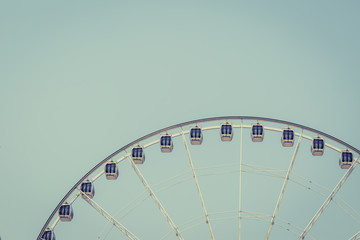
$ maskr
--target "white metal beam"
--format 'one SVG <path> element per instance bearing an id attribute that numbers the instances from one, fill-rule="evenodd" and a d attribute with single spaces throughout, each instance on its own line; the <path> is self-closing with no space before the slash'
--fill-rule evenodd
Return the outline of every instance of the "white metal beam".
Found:
<path id="1" fill-rule="evenodd" d="M 105 170 L 103 170 L 101 171 L 90 180 L 92 182 L 94 182 L 95 181 L 105 173 Z"/>
<path id="2" fill-rule="evenodd" d="M 240 161 L 239 184 L 239 203 L 238 220 L 238 239 L 241 240 L 241 215 L 242 197 L 242 165 L 243 147 L 243 123 L 241 123 L 241 127 L 240 152 Z"/>
<path id="3" fill-rule="evenodd" d="M 297 144 L 292 157 L 291 162 L 288 168 L 286 177 L 285 178 L 283 183 L 282 188 L 279 195 L 276 206 L 274 210 L 270 224 L 266 235 L 265 239 L 268 240 L 273 226 L 274 225 L 276 216 L 279 210 L 280 204 L 285 192 L 286 188 L 289 178 L 291 171 L 293 167 L 296 156 L 302 139 L 302 135 L 301 135 L 298 140 Z"/>
<path id="4" fill-rule="evenodd" d="M 133 240 L 138 240 L 138 238 L 127 229 L 113 217 L 108 213 L 98 204 L 93 200 L 88 197 L 84 192 L 82 196 L 86 196 L 85 201 L 101 214 L 103 216 L 116 227 L 125 235 L 130 239 Z"/>
<path id="5" fill-rule="evenodd" d="M 324 137 L 348 148 L 357 153 L 360 154 L 360 150 L 330 135 L 320 131 L 298 124 L 286 121 L 279 120 L 275 119 L 251 116 L 225 116 L 221 117 L 215 117 L 202 119 L 198 119 L 190 121 L 177 124 L 155 131 L 127 144 L 121 148 L 117 150 L 109 156 L 104 159 L 91 169 L 80 179 L 73 186 L 60 201 L 54 209 L 46 221 L 41 230 L 37 238 L 40 239 L 46 229 L 55 216 L 55 215 L 61 206 L 75 190 L 85 179 L 89 179 L 92 174 L 105 164 L 109 160 L 119 156 L 124 151 L 134 145 L 140 142 L 167 131 L 194 124 L 200 123 L 217 121 L 222 120 L 254 120 L 266 122 L 275 123 L 283 125 L 287 125 L 305 130 Z M 116 161 L 117 163 L 125 159 L 123 155 L 119 160 Z M 218 126 L 214 127 L 209 127 L 209 130 L 218 128 Z M 325 146 L 332 148 L 332 146 L 325 143 Z M 234 128 L 241 127 L 238 125 L 233 125 Z M 333 148 L 335 151 L 341 151 L 337 148 Z M 243 125 L 244 128 L 247 128 L 247 125 Z M 271 129 L 264 127 L 265 130 Z M 203 128 L 204 131 L 208 128 Z M 310 136 L 308 139 L 311 140 Z"/>
<path id="6" fill-rule="evenodd" d="M 351 240 L 356 240 L 360 239 L 360 232 L 357 233 L 353 236 L 350 238 L 348 239 Z"/>
<path id="7" fill-rule="evenodd" d="M 160 211 L 164 216 L 166 220 L 169 224 L 179 239 L 183 240 L 183 238 L 177 227 L 168 214 L 164 208 L 146 180 L 137 167 L 133 161 L 129 156 L 128 159 L 135 172 L 149 193 L 151 198 L 153 199 L 155 203 L 158 207 Z"/>
<path id="8" fill-rule="evenodd" d="M 71 205 L 81 194 L 79 191 L 77 194 L 76 192 L 76 194 L 68 203 Z"/>
<path id="9" fill-rule="evenodd" d="M 302 233 L 298 238 L 298 240 L 304 240 L 307 234 L 318 219 L 323 212 L 324 212 L 326 208 L 333 199 L 337 193 L 346 181 L 356 166 L 358 165 L 359 161 L 359 156 L 357 159 L 346 172 L 339 182 L 338 183 L 334 188 L 330 194 L 322 205 L 308 224 L 305 228 Z"/>
<path id="10" fill-rule="evenodd" d="M 203 209 L 204 215 L 205 213 L 206 222 L 208 226 L 211 238 L 213 240 L 215 239 L 211 226 L 207 211 L 205 205 L 202 194 L 200 188 L 197 178 L 193 163 L 191 157 L 189 149 L 185 138 L 184 133 L 182 135 L 184 143 L 187 153 L 190 165 L 192 170 L 193 176 L 196 186 L 201 203 Z"/>
<path id="11" fill-rule="evenodd" d="M 50 228 L 50 229 L 54 229 L 58 222 L 59 222 L 60 218 L 59 216 L 58 216 L 53 223 Z M 1 240 L 1 239 L 0 238 L 0 240 Z"/>

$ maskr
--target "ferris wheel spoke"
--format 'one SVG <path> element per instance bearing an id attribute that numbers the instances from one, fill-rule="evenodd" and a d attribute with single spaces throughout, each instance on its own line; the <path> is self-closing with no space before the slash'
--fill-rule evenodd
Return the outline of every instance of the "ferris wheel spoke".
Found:
<path id="1" fill-rule="evenodd" d="M 56 218 L 52 224 L 50 228 L 53 229 L 54 229 L 60 220 L 60 217 L 59 216 L 57 217 Z"/>
<path id="2" fill-rule="evenodd" d="M 205 213 L 206 222 L 208 226 L 211 238 L 213 240 L 215 239 L 212 229 L 207 211 L 205 205 L 202 194 L 200 188 L 197 178 L 193 163 L 191 157 L 189 149 L 184 135 L 184 133 L 182 130 L 182 135 L 184 143 L 187 153 L 190 165 L 192 170 L 193 176 L 196 186 L 201 203 L 203 209 L 204 215 Z"/>
<path id="3" fill-rule="evenodd" d="M 216 221 L 223 221 L 233 219 L 235 225 L 238 225 L 238 229 L 233 229 L 233 236 L 238 230 L 238 240 L 244 239 L 246 229 L 243 222 L 254 218 L 266 222 L 264 226 L 269 228 L 265 239 L 269 239 L 275 225 L 280 227 L 282 214 L 278 214 L 280 203 L 283 209 L 282 199 L 289 180 L 306 189 L 322 196 L 323 200 L 318 211 L 313 211 L 315 215 L 310 217 L 308 225 L 297 229 L 292 229 L 298 240 L 311 239 L 310 230 L 327 207 L 332 201 L 346 214 L 360 225 L 360 213 L 339 197 L 337 193 L 359 162 L 359 156 L 355 162 L 352 156 L 350 161 L 346 154 L 360 153 L 360 150 L 326 133 L 295 123 L 275 119 L 247 116 L 225 116 L 194 120 L 177 124 L 152 132 L 125 145 L 98 163 L 82 177 L 75 184 L 60 201 L 51 213 L 42 228 L 38 236 L 38 240 L 53 240 L 55 236 L 55 228 L 64 221 L 71 221 L 73 213 L 72 204 L 82 193 L 79 189 L 83 183 L 92 184 L 106 174 L 107 163 L 118 164 L 124 160 L 129 160 L 133 169 L 145 187 L 142 197 L 122 209 L 121 215 L 116 214 L 112 216 L 90 199 L 84 199 L 101 214 L 106 215 L 110 224 L 119 228 L 121 219 L 129 214 L 141 204 L 150 195 L 169 225 L 168 232 L 162 239 L 166 239 L 175 233 L 178 239 L 182 239 L 183 232 L 205 223 L 204 214 L 212 240 L 214 236 L 210 223 L 210 218 L 213 228 Z M 178 176 L 173 176 L 162 184 L 150 186 L 134 163 L 132 154 L 125 151 L 131 147 L 137 144 L 136 148 L 143 149 L 139 153 L 144 149 L 152 147 L 161 143 L 161 139 L 155 137 L 168 131 L 175 132 L 170 138 L 182 137 L 188 154 L 190 165 L 187 172 Z M 236 120 L 237 124 L 232 125 L 232 128 L 241 128 L 240 157 L 231 160 L 236 161 L 225 165 L 194 168 L 188 145 L 189 140 L 184 140 L 188 133 L 193 142 L 190 131 L 181 130 L 186 126 L 201 123 L 214 122 L 202 128 L 194 127 L 200 131 L 202 142 L 202 131 L 211 131 L 221 129 L 224 124 L 218 125 L 218 120 L 226 120 L 225 125 L 230 125 L 227 120 Z M 282 170 L 242 163 L 244 142 L 243 135 L 244 128 L 253 130 L 254 124 L 246 125 L 249 120 L 263 121 L 270 125 L 263 125 L 262 130 L 270 132 L 277 132 L 292 131 L 291 147 L 297 137 L 297 143 L 294 154 L 288 169 Z M 309 179 L 302 178 L 298 181 L 296 174 L 292 170 L 297 151 L 301 151 L 298 145 L 306 140 L 312 141 L 312 148 L 317 148 L 314 139 L 323 139 L 321 150 L 325 148 L 331 149 L 340 153 L 340 165 L 342 169 L 350 167 L 332 189 L 327 189 L 315 183 Z M 251 216 L 241 208 L 245 199 L 241 199 L 244 185 L 242 173 L 247 173 L 278 178 L 282 179 L 283 185 L 279 194 L 273 214 L 261 219 L 256 216 Z M 187 181 L 192 181 L 194 179 L 203 210 L 198 219 L 185 227 L 181 225 L 175 225 L 155 194 Z M 239 174 L 238 202 L 229 217 L 225 215 L 221 218 L 214 217 L 214 213 L 207 212 L 198 179 L 206 176 L 223 175 L 231 175 Z M 360 232 L 356 229 L 351 232 L 347 232 L 346 239 L 353 240 L 360 239 Z M 288 225 L 291 223 L 283 223 L 284 229 L 291 231 Z M 318 135 L 317 137 L 307 136 L 307 132 Z M 71 209 L 71 214 L 65 213 L 63 209 Z M 293 128 L 301 129 L 305 131 L 294 132 Z M 252 140 L 255 133 L 251 131 Z M 285 129 L 281 129 L 285 125 L 289 126 Z M 192 175 L 186 175 L 192 171 Z M 356 235 L 349 238 L 352 234 Z"/>
<path id="4" fill-rule="evenodd" d="M 242 165 L 243 147 L 243 122 L 241 122 L 241 126 L 240 149 L 240 157 L 239 182 L 239 201 L 238 218 L 238 239 L 241 240 L 241 216 L 242 208 L 241 210 L 242 202 Z"/>
<path id="5" fill-rule="evenodd" d="M 286 177 L 285 177 L 280 194 L 277 201 L 276 206 L 274 210 L 270 224 L 266 235 L 265 239 L 268 240 L 272 229 L 274 225 L 276 216 L 279 210 L 280 204 L 284 195 L 288 181 L 289 181 L 289 177 L 295 161 L 302 138 L 302 133 L 299 138 L 295 149 L 292 157 L 291 162 L 288 168 Z"/>
<path id="6" fill-rule="evenodd" d="M 339 182 L 338 183 L 334 188 L 330 194 L 322 205 L 319 209 L 315 214 L 303 231 L 301 235 L 298 238 L 298 240 L 300 240 L 305 239 L 305 238 L 307 234 L 327 207 L 333 199 L 337 193 L 344 184 L 356 166 L 358 165 L 360 156 L 359 155 L 357 159 L 346 172 Z"/>
<path id="7" fill-rule="evenodd" d="M 112 216 L 108 213 L 98 204 L 93 200 L 87 196 L 88 195 L 84 193 L 82 195 L 87 203 L 93 207 L 96 210 L 104 217 L 116 227 L 125 235 L 130 239 L 133 240 L 137 240 L 140 238 L 138 238 L 126 228 Z"/>
<path id="8" fill-rule="evenodd" d="M 130 163 L 138 177 L 145 187 L 149 193 L 151 198 L 153 199 L 155 203 L 158 207 L 160 211 L 163 215 L 179 239 L 183 240 L 183 238 L 177 227 L 168 214 L 155 194 L 146 180 L 137 167 L 132 159 L 128 156 L 129 163 Z"/>
<path id="9" fill-rule="evenodd" d="M 360 232 L 357 233 L 353 236 L 350 238 L 348 239 L 351 240 L 356 240 L 360 239 Z"/>

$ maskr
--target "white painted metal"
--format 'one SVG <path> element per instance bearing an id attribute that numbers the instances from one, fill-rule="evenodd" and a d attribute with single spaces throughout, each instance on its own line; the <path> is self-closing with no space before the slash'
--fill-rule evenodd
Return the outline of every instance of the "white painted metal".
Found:
<path id="1" fill-rule="evenodd" d="M 158 139 L 143 145 L 144 150 L 145 149 L 154 145 L 158 144 L 161 141 Z M 265 132 L 265 130 L 267 130 L 277 132 L 281 132 L 284 130 L 283 129 L 271 127 L 263 126 Z M 219 125 L 216 126 L 204 127 L 203 126 L 202 131 L 207 131 L 211 130 L 220 129 L 221 126 Z M 341 152 L 341 149 L 334 146 L 325 142 L 325 146 L 334 150 L 338 152 Z M 250 128 L 253 126 L 251 125 L 233 125 L 233 128 Z M 114 162 L 118 163 L 122 161 L 132 154 L 130 153 L 129 153 L 115 161 Z M 182 132 L 181 132 L 173 134 L 172 133 L 172 138 L 176 138 L 177 137 L 182 136 Z M 310 140 L 314 139 L 311 137 L 306 135 L 302 135 L 304 139 Z M 190 131 L 183 131 L 184 134 L 186 135 L 190 133 Z M 295 136 L 299 136 L 302 134 L 295 132 L 294 131 Z"/>
<path id="2" fill-rule="evenodd" d="M 202 127 L 202 130 L 205 131 L 217 129 L 221 128 L 219 127 L 221 126 L 217 125 L 216 126 Z M 186 134 L 186 131 L 184 131 L 184 134 Z"/>
<path id="3" fill-rule="evenodd" d="M 314 216 L 305 228 L 302 233 L 298 238 L 298 240 L 300 240 L 304 239 L 307 234 L 318 219 L 332 200 L 337 193 L 346 181 L 356 166 L 358 165 L 359 161 L 359 156 L 357 159 L 346 172 L 339 182 L 338 183 L 334 188 L 328 197 L 317 212 L 316 212 Z"/>
<path id="4" fill-rule="evenodd" d="M 55 208 L 43 226 L 37 238 L 40 239 L 46 228 L 52 224 L 49 223 L 54 222 L 56 226 L 58 220 L 54 219 L 59 208 L 80 185 L 83 182 L 100 169 L 106 162 L 119 156 L 126 151 L 126 149 L 154 136 L 180 127 L 193 125 L 194 124 L 215 121 L 231 120 L 251 120 L 260 121 L 285 125 L 305 130 L 317 134 L 317 135 L 331 140 L 343 146 L 340 148 L 347 148 L 359 154 L 360 150 L 359 150 L 348 144 L 328 134 L 302 125 L 290 122 L 275 119 L 247 116 L 227 116 L 223 117 L 218 117 L 195 120 L 173 125 L 159 130 L 149 134 L 129 143 L 116 151 L 100 162 L 84 175 L 66 194 Z M 325 146 L 340 153 L 342 149 L 339 148 L 325 142 Z M 283 130 L 277 128 L 264 126 L 264 130 L 268 130 L 277 132 L 281 132 Z M 126 155 L 118 158 L 120 159 L 113 161 L 118 163 L 131 156 L 131 153 L 126 153 Z M 149 147 L 158 143 L 159 143 L 159 139 L 143 145 L 144 148 Z M 211 130 L 220 128 L 220 126 L 202 127 L 203 131 Z M 252 125 L 245 125 L 233 125 L 233 128 L 250 128 Z M 183 131 L 185 132 L 172 134 L 173 138 L 184 134 L 189 134 L 189 131 Z M 104 173 L 103 171 L 97 174 L 92 180 L 94 181 Z M 303 139 L 312 140 L 312 138 L 303 134 Z M 299 133 L 294 132 L 295 136 L 299 136 Z M 80 195 L 77 195 L 74 200 L 78 197 Z"/>
<path id="5" fill-rule="evenodd" d="M 271 127 L 264 126 L 264 130 L 267 130 L 277 132 L 282 132 L 283 130 L 283 129 Z M 341 152 L 341 149 L 334 146 L 326 142 L 325 141 L 325 146 L 334 150 L 338 152 Z M 302 135 L 304 140 L 305 139 L 306 139 L 311 141 L 313 138 L 309 136 L 302 134 L 298 133 L 294 131 L 295 136 L 298 136 Z M 244 128 L 249 128 L 252 126 L 248 125 L 244 125 Z"/>
<path id="6" fill-rule="evenodd" d="M 116 227 L 126 236 L 130 239 L 133 240 L 138 240 L 138 238 L 125 227 L 120 223 L 112 216 L 107 212 L 98 204 L 93 200 L 90 198 L 85 194 L 82 195 L 87 196 L 83 199 L 88 203 L 111 223 Z"/>
<path id="7" fill-rule="evenodd" d="M 164 208 L 146 180 L 139 170 L 134 162 L 129 156 L 128 158 L 129 162 L 137 175 L 149 193 L 151 198 L 153 199 L 155 203 L 158 207 L 160 211 L 164 216 L 166 220 L 169 224 L 179 239 L 183 240 L 183 238 L 177 227 L 168 214 Z"/>
<path id="8" fill-rule="evenodd" d="M 50 229 L 54 229 L 58 222 L 59 222 L 60 218 L 59 216 L 58 216 L 53 223 L 50 228 Z"/>
<path id="9" fill-rule="evenodd" d="M 208 226 L 211 238 L 213 240 L 215 239 L 211 226 L 211 224 L 208 215 L 205 205 L 200 188 L 197 178 L 195 170 L 193 164 L 188 146 L 185 137 L 183 133 L 183 139 L 184 143 L 187 153 L 189 161 L 192 171 L 194 179 L 199 196 L 204 213 L 205 214 L 206 222 Z"/>
<path id="10" fill-rule="evenodd" d="M 131 156 L 131 153 L 126 153 L 125 155 L 121 157 L 117 160 L 113 161 L 116 163 L 119 163 Z M 145 149 L 145 146 L 144 147 Z"/>
<path id="11" fill-rule="evenodd" d="M 81 194 L 79 191 L 69 202 L 69 204 L 72 204 Z"/>
<path id="12" fill-rule="evenodd" d="M 353 236 L 350 238 L 348 239 L 351 240 L 356 240 L 360 239 L 360 232 L 357 233 Z"/>
<path id="13" fill-rule="evenodd" d="M 161 141 L 158 139 L 156 140 L 155 140 L 149 143 L 143 145 L 143 147 L 144 149 L 159 143 Z M 140 144 L 139 142 L 138 144 Z"/>
<path id="14" fill-rule="evenodd" d="M 324 148 L 327 147 L 334 150 L 338 152 L 341 152 L 341 149 L 334 146 L 324 141 Z M 314 140 L 313 139 L 312 137 L 306 135 L 302 135 L 304 139 L 306 139 L 310 141 Z M 300 136 L 300 134 L 296 132 L 295 131 L 295 136 Z"/>
<path id="15" fill-rule="evenodd" d="M 242 207 L 241 209 L 242 203 L 242 166 L 243 148 L 243 124 L 241 124 L 241 128 L 240 145 L 240 159 L 239 184 L 239 202 L 238 219 L 238 239 L 241 240 L 241 217 Z"/>
<path id="16" fill-rule="evenodd" d="M 239 124 L 237 125 L 233 124 L 233 128 L 240 128 L 238 129 L 243 128 L 251 128 L 252 125 Z"/>
<path id="17" fill-rule="evenodd" d="M 243 213 L 242 219 L 246 219 L 260 222 L 265 223 L 270 223 L 270 221 L 271 215 L 267 215 L 256 213 L 251 212 L 243 211 L 244 215 Z M 275 225 L 288 231 L 292 233 L 296 236 L 300 235 L 297 231 L 302 229 L 300 227 L 290 223 L 286 220 L 278 218 L 279 222 L 281 222 L 285 225 L 278 224 L 280 223 L 275 223 Z M 183 233 L 194 228 L 198 227 L 198 226 L 203 224 L 204 223 L 198 221 L 204 216 L 197 216 L 184 223 L 179 226 L 181 226 L 183 230 L 181 232 Z M 231 211 L 217 212 L 209 213 L 209 216 L 212 216 L 212 222 L 217 221 L 221 221 L 232 220 L 237 219 L 237 216 L 221 217 L 217 217 L 215 216 L 232 213 L 236 213 L 238 212 L 236 209 L 235 211 Z M 164 240 L 168 238 L 169 233 L 167 233 L 159 240 Z M 308 235 L 309 239 L 315 240 L 314 239 L 310 234 Z M 184 227 L 188 225 L 191 225 L 188 227 Z"/>
<path id="18" fill-rule="evenodd" d="M 272 216 L 271 222 L 268 229 L 265 239 L 268 240 L 273 226 L 274 225 L 276 216 L 279 210 L 280 204 L 285 192 L 286 188 L 289 178 L 291 171 L 293 167 L 298 150 L 302 139 L 302 136 L 299 137 L 299 138 L 295 149 L 289 166 L 287 172 L 287 174 L 284 180 L 277 203 Z"/>
<path id="19" fill-rule="evenodd" d="M 284 129 L 262 126 L 264 127 L 264 131 L 267 130 L 277 132 L 282 132 L 283 130 Z M 217 126 L 204 127 L 203 126 L 202 131 L 206 131 L 211 130 L 220 129 L 221 125 L 217 125 Z M 341 153 L 342 150 L 326 142 L 325 141 L 325 146 L 338 152 Z M 113 162 L 118 163 L 122 161 L 131 156 L 131 153 L 126 153 L 126 154 Z M 159 143 L 160 142 L 159 140 L 155 140 L 151 142 L 143 145 L 144 150 L 146 147 L 150 147 Z M 246 125 L 242 124 L 240 125 L 233 125 L 233 128 L 247 128 L 251 129 L 252 125 Z M 174 138 L 180 136 L 182 136 L 182 134 L 189 134 L 190 131 L 182 131 L 184 132 L 179 132 L 171 135 Z M 98 179 L 101 175 L 105 173 L 104 171 L 100 171 L 96 176 L 91 179 L 92 183 L 93 182 Z M 59 221 L 59 217 L 57 217 L 51 226 L 53 230 L 54 229 Z M 76 195 L 69 203 L 73 203 L 77 198 L 77 197 L 81 195 L 79 191 Z M 312 141 L 313 137 L 308 136 L 306 135 L 302 135 L 303 138 Z M 295 136 L 301 136 L 301 134 L 300 133 L 294 132 Z"/>
<path id="20" fill-rule="evenodd" d="M 95 181 L 105 173 L 105 171 L 103 170 L 101 171 L 90 180 L 92 183 Z"/>

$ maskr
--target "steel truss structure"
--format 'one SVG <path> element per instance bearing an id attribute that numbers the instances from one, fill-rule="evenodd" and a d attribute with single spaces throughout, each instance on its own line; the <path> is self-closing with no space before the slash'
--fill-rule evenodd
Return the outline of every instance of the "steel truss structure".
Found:
<path id="1" fill-rule="evenodd" d="M 252 218 L 250 217 L 261 219 L 261 216 L 249 216 L 247 212 L 243 211 L 241 207 L 242 183 L 242 169 L 243 165 L 242 161 L 243 149 L 243 128 L 251 128 L 251 125 L 244 125 L 242 121 L 259 121 L 263 123 L 274 123 L 299 129 L 302 131 L 294 133 L 298 138 L 297 143 L 282 185 L 277 202 L 274 209 L 265 239 L 269 239 L 273 226 L 276 225 L 277 216 L 280 206 L 280 204 L 285 192 L 301 141 L 304 139 L 312 141 L 313 137 L 304 135 L 303 131 L 307 131 L 335 142 L 350 150 L 357 155 L 353 163 L 336 185 L 320 207 L 298 237 L 298 240 L 305 239 L 311 229 L 333 199 L 358 164 L 359 162 L 360 151 L 356 148 L 328 134 L 306 126 L 291 122 L 275 119 L 261 117 L 245 116 L 225 116 L 219 117 L 199 119 L 177 124 L 155 131 L 129 143 L 116 151 L 100 162 L 84 175 L 68 192 L 60 201 L 48 218 L 40 232 L 37 239 L 40 240 L 46 229 L 54 229 L 59 221 L 59 219 L 56 215 L 59 209 L 66 201 L 72 203 L 81 195 L 85 195 L 85 201 L 94 208 L 110 222 L 120 230 L 124 235 L 130 239 L 139 239 L 128 230 L 118 221 L 108 213 L 97 203 L 81 192 L 80 188 L 81 184 L 91 176 L 97 172 L 99 172 L 91 178 L 92 183 L 105 173 L 102 169 L 107 162 L 112 161 L 117 157 L 120 158 L 113 162 L 119 163 L 127 158 L 136 174 L 168 223 L 178 239 L 184 239 L 181 233 L 179 226 L 175 224 L 146 180 L 130 157 L 131 148 L 141 142 L 157 135 L 165 133 L 171 130 L 179 129 L 178 133 L 172 135 L 172 137 L 182 137 L 187 154 L 194 181 L 199 197 L 206 223 L 208 226 L 210 238 L 214 240 L 215 237 L 203 197 L 197 175 L 185 135 L 189 134 L 189 131 L 183 129 L 184 127 L 202 123 L 235 120 L 241 120 L 241 125 L 233 125 L 233 128 L 241 128 L 240 162 L 239 197 L 239 208 L 237 212 L 238 224 L 238 239 L 241 240 L 241 218 Z M 268 131 L 281 132 L 282 128 L 277 128 L 264 126 L 264 130 Z M 201 130 L 205 131 L 210 130 L 219 129 L 221 125 L 217 124 L 215 126 L 205 127 Z M 341 149 L 326 142 L 325 146 L 341 153 Z M 144 145 L 144 149 L 151 146 L 159 143 L 159 139 Z M 349 239 L 360 239 L 360 233 L 357 233 Z M 73 199 L 69 199 L 73 193 L 77 193 Z M 121 158 L 120 153 L 125 153 Z"/>

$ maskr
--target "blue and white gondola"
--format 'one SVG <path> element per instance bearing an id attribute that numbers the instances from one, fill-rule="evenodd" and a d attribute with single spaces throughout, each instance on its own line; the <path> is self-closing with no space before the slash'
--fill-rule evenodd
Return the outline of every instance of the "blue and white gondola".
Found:
<path id="1" fill-rule="evenodd" d="M 282 146 L 287 147 L 292 147 L 294 143 L 295 133 L 294 135 L 294 130 L 289 128 L 287 128 L 282 131 L 282 135 L 281 140 Z"/>
<path id="2" fill-rule="evenodd" d="M 49 228 L 46 228 L 41 238 L 41 240 L 56 240 L 55 235 L 53 230 Z"/>
<path id="3" fill-rule="evenodd" d="M 341 152 L 339 161 L 339 165 L 341 168 L 342 169 L 346 169 L 350 168 L 351 164 L 352 166 L 353 160 L 353 156 L 352 152 L 347 149 Z"/>
<path id="4" fill-rule="evenodd" d="M 81 183 L 81 189 L 80 187 L 82 194 L 81 193 L 82 197 L 82 198 L 86 200 L 87 199 L 86 195 L 87 196 L 91 199 L 93 198 L 95 194 L 94 185 L 91 181 L 87 180 L 85 180 L 85 181 Z"/>
<path id="5" fill-rule="evenodd" d="M 322 156 L 324 152 L 325 146 L 324 140 L 323 139 L 319 137 L 317 137 L 313 138 L 313 139 L 311 147 L 311 151 L 313 156 Z"/>
<path id="6" fill-rule="evenodd" d="M 70 221 L 73 219 L 73 214 L 74 216 L 73 210 L 71 205 L 66 202 L 61 206 L 60 207 L 58 213 L 61 221 L 69 222 Z"/>
<path id="7" fill-rule="evenodd" d="M 173 144 L 172 137 L 169 135 L 167 134 L 160 137 L 160 146 L 161 152 L 172 152 L 173 148 Z"/>
<path id="8" fill-rule="evenodd" d="M 134 147 L 132 150 L 132 155 L 131 153 L 132 159 L 133 160 L 135 164 L 143 164 L 145 160 L 145 155 L 143 147 L 142 147 L 138 145 L 139 146 Z"/>
<path id="9" fill-rule="evenodd" d="M 200 145 L 202 143 L 203 139 L 202 129 L 200 127 L 196 126 L 190 129 L 190 141 L 192 145 Z"/>
<path id="10" fill-rule="evenodd" d="M 251 130 L 251 138 L 253 142 L 262 142 L 264 137 L 264 129 L 262 125 L 263 124 L 257 123 L 255 124 L 253 124 Z"/>
<path id="11" fill-rule="evenodd" d="M 114 162 L 109 162 L 105 164 L 105 170 L 104 168 L 106 179 L 111 180 L 116 180 L 118 178 L 119 174 L 118 167 L 116 163 Z"/>
<path id="12" fill-rule="evenodd" d="M 221 140 L 224 141 L 231 141 L 233 137 L 233 128 L 231 123 L 227 122 L 226 122 L 222 124 L 221 125 L 220 132 Z"/>

